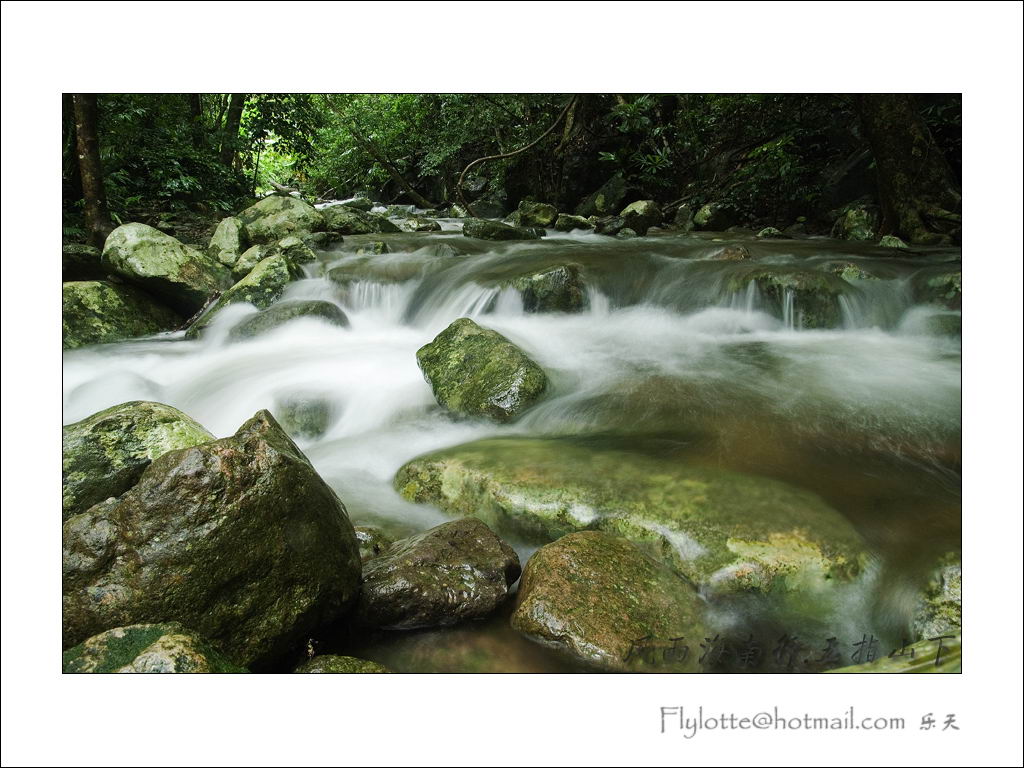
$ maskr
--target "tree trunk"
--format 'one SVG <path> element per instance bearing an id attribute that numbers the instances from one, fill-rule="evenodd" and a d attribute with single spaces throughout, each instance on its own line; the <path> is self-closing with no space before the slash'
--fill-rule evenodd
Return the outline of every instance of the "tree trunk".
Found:
<path id="1" fill-rule="evenodd" d="M 90 242 L 97 247 L 102 248 L 107 236 L 113 228 L 107 208 L 99 150 L 97 125 L 98 121 L 97 99 L 95 94 L 74 94 L 74 101 L 76 144 L 84 201 L 85 224 Z"/>
<path id="2" fill-rule="evenodd" d="M 200 149 L 203 144 L 204 134 L 202 116 L 203 118 L 202 101 L 201 94 L 196 93 L 188 94 L 189 109 L 191 121 L 192 144 L 195 149 Z"/>
<path id="3" fill-rule="evenodd" d="M 947 242 L 959 232 L 961 195 L 947 161 L 918 112 L 911 94 L 862 94 L 855 101 L 861 124 L 875 160 L 882 220 L 880 234 L 896 234 L 909 242 L 922 244 Z"/>
<path id="4" fill-rule="evenodd" d="M 242 112 L 247 94 L 231 94 L 231 98 L 227 113 L 224 137 L 221 145 L 220 160 L 223 165 L 231 167 L 234 161 Z"/>

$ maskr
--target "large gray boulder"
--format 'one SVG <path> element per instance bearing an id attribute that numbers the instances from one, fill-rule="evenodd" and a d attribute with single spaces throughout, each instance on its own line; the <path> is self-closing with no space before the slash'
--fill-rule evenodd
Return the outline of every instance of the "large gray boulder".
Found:
<path id="1" fill-rule="evenodd" d="M 326 227 L 323 215 L 307 203 L 291 196 L 270 195 L 237 215 L 241 222 L 252 244 L 262 244 L 274 242 L 292 234 L 321 231 Z"/>
<path id="2" fill-rule="evenodd" d="M 106 343 L 173 330 L 184 322 L 182 317 L 147 294 L 131 286 L 103 281 L 77 281 L 62 283 L 62 345 L 65 350 L 95 344 Z"/>
<path id="3" fill-rule="evenodd" d="M 218 224 L 207 250 L 208 254 L 227 267 L 232 268 L 240 256 L 249 246 L 249 241 L 247 233 L 241 219 L 234 217 L 227 217 Z"/>

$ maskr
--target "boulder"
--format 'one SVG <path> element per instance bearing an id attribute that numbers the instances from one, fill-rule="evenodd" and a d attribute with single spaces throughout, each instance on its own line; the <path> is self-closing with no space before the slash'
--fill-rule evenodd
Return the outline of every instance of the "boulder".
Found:
<path id="1" fill-rule="evenodd" d="M 265 198 L 238 214 L 238 218 L 244 227 L 250 242 L 254 244 L 262 244 L 271 243 L 293 234 L 325 230 L 325 216 L 303 200 L 290 196 L 272 195 Z"/>
<path id="2" fill-rule="evenodd" d="M 931 573 L 915 605 L 912 621 L 912 637 L 917 640 L 925 640 L 939 636 L 960 633 L 962 626 L 961 575 L 961 559 L 956 553 L 946 553 Z"/>
<path id="3" fill-rule="evenodd" d="M 520 564 L 515 551 L 499 538 L 480 520 L 468 518 L 442 524 L 425 532 L 397 541 L 380 555 L 367 561 L 363 570 L 363 585 L 354 617 L 360 625 L 385 629 L 409 629 L 449 625 L 490 615 L 508 598 L 512 586 L 520 576 Z"/>
<path id="4" fill-rule="evenodd" d="M 693 219 L 694 228 L 698 230 L 723 231 L 736 224 L 736 213 L 730 206 L 715 202 L 709 202 L 697 210 Z"/>
<path id="5" fill-rule="evenodd" d="M 236 282 L 246 277 L 258 263 L 274 254 L 274 244 L 262 244 L 252 246 L 242 253 L 232 268 L 232 277 Z"/>
<path id="6" fill-rule="evenodd" d="M 432 219 L 420 217 L 410 217 L 400 221 L 398 226 L 402 230 L 408 232 L 430 232 L 441 231 L 441 225 Z"/>
<path id="7" fill-rule="evenodd" d="M 490 194 L 472 202 L 472 206 L 473 212 L 477 217 L 491 219 L 496 219 L 505 217 L 508 213 L 507 199 L 501 194 Z"/>
<path id="8" fill-rule="evenodd" d="M 364 212 L 369 212 L 373 207 L 373 201 L 364 196 L 357 196 L 341 202 L 340 201 L 339 205 Z"/>
<path id="9" fill-rule="evenodd" d="M 707 634 L 702 618 L 703 602 L 694 588 L 671 569 L 649 557 L 623 538 L 595 531 L 572 533 L 538 549 L 526 564 L 511 620 L 511 627 L 545 646 L 555 648 L 573 659 L 602 670 L 625 672 L 697 672 L 700 646 Z"/>
<path id="10" fill-rule="evenodd" d="M 107 237 L 101 258 L 108 269 L 163 300 L 170 307 L 186 317 L 201 309 L 212 295 L 230 285 L 229 271 L 222 263 L 204 253 L 183 244 L 174 238 L 144 224 L 128 223 L 117 228 Z"/>
<path id="11" fill-rule="evenodd" d="M 348 656 L 326 655 L 317 655 L 297 667 L 293 672 L 302 674 L 321 673 L 336 673 L 343 674 L 366 673 L 391 673 L 389 669 L 377 663 Z"/>
<path id="12" fill-rule="evenodd" d="M 756 234 L 759 239 L 784 239 L 786 236 L 777 228 L 769 226 L 762 229 Z"/>
<path id="13" fill-rule="evenodd" d="M 577 207 L 575 214 L 585 217 L 596 216 L 606 216 L 620 209 L 631 189 L 621 174 L 616 174 L 601 186 L 598 190 L 584 198 Z"/>
<path id="14" fill-rule="evenodd" d="M 189 327 L 185 335 L 187 339 L 198 338 L 223 308 L 235 303 L 250 303 L 258 309 L 266 309 L 281 296 L 285 288 L 295 275 L 294 269 L 284 256 L 278 255 L 263 259 L 243 278 L 230 288 L 196 321 Z"/>
<path id="15" fill-rule="evenodd" d="M 553 226 L 558 216 L 557 208 L 549 204 L 527 200 L 522 200 L 516 210 L 509 217 L 507 223 L 513 226 L 530 228 L 534 227 L 549 228 Z"/>
<path id="16" fill-rule="evenodd" d="M 464 416 L 484 416 L 499 422 L 511 421 L 522 411 L 531 406 L 543 393 L 547 385 L 547 378 L 543 370 L 519 348 L 499 333 L 482 327 L 467 318 L 459 318 L 432 341 L 417 351 L 417 361 L 439 404 L 453 413 Z"/>
<path id="17" fill-rule="evenodd" d="M 119 496 L 135 484 L 152 461 L 169 451 L 183 449 L 214 440 L 214 436 L 194 420 L 176 408 L 156 402 L 135 401 L 113 406 L 62 428 L 62 516 L 64 520 L 108 498 Z"/>
<path id="18" fill-rule="evenodd" d="M 872 241 L 876 239 L 876 233 L 879 223 L 879 215 L 877 207 L 871 205 L 857 203 L 848 206 L 842 210 L 832 229 L 832 237 L 838 239 L 865 241 Z"/>
<path id="19" fill-rule="evenodd" d="M 340 205 L 321 209 L 326 229 L 332 232 L 343 235 L 378 234 L 400 232 L 401 230 L 384 215 L 366 212 Z"/>
<path id="20" fill-rule="evenodd" d="M 852 261 L 843 260 L 831 263 L 826 267 L 826 271 L 843 279 L 854 284 L 861 280 L 877 280 L 879 278 L 863 269 L 860 265 Z"/>
<path id="21" fill-rule="evenodd" d="M 321 394 L 313 393 L 295 392 L 276 398 L 273 411 L 282 427 L 291 435 L 297 437 L 314 438 L 322 436 L 330 425 L 334 414 L 331 402 Z"/>
<path id="22" fill-rule="evenodd" d="M 620 216 L 609 216 L 598 219 L 595 223 L 594 231 L 598 234 L 614 236 L 625 227 L 625 220 Z"/>
<path id="23" fill-rule="evenodd" d="M 292 300 L 279 302 L 245 319 L 231 330 L 229 338 L 237 340 L 255 337 L 267 332 L 298 318 L 316 318 L 338 327 L 348 327 L 349 323 L 347 316 L 336 304 L 322 300 Z"/>
<path id="24" fill-rule="evenodd" d="M 179 621 L 219 645 L 234 663 L 245 666 L 264 664 L 281 657 L 305 641 L 316 628 L 340 619 L 358 594 L 361 568 L 356 538 L 343 504 L 267 411 L 260 411 L 232 436 L 159 456 L 143 473 L 137 484 L 118 499 L 110 499 L 66 520 L 63 527 L 63 646 L 69 648 L 100 632 L 129 624 Z"/>
<path id="25" fill-rule="evenodd" d="M 233 663 L 207 641 L 175 622 L 152 624 L 139 624 L 112 629 L 90 638 L 63 653 L 62 664 L 64 673 L 245 673 L 246 669 Z"/>
<path id="26" fill-rule="evenodd" d="M 863 567 L 866 547 L 858 534 L 842 516 L 814 494 L 773 479 L 684 463 L 613 443 L 595 445 L 585 439 L 515 438 L 487 439 L 428 454 L 408 462 L 396 473 L 395 488 L 407 500 L 432 504 L 451 515 L 475 515 L 497 529 L 511 531 L 531 541 L 551 541 L 571 532 L 593 529 L 620 534 L 706 590 L 713 593 L 788 591 L 803 596 L 854 577 Z"/>
<path id="27" fill-rule="evenodd" d="M 357 526 L 355 530 L 362 563 L 364 564 L 371 559 L 380 555 L 390 547 L 394 542 L 387 534 L 377 528 L 366 526 Z"/>
<path id="28" fill-rule="evenodd" d="M 180 315 L 159 303 L 147 294 L 131 286 L 101 281 L 63 282 L 62 289 L 62 349 L 71 349 L 94 344 L 106 343 L 173 330 L 184 322 Z"/>
<path id="29" fill-rule="evenodd" d="M 567 232 L 578 229 L 589 230 L 593 229 L 594 225 L 590 220 L 581 216 L 576 216 L 560 213 L 557 218 L 554 224 L 554 229 L 563 232 Z"/>
<path id="30" fill-rule="evenodd" d="M 879 240 L 878 245 L 881 247 L 892 248 L 905 250 L 910 247 L 903 240 L 896 236 L 892 235 L 885 235 Z"/>
<path id="31" fill-rule="evenodd" d="M 274 246 L 271 255 L 280 255 L 286 258 L 291 266 L 297 271 L 300 264 L 314 263 L 317 259 L 316 254 L 303 238 L 294 234 L 281 239 Z"/>
<path id="32" fill-rule="evenodd" d="M 663 217 L 662 211 L 653 200 L 640 200 L 632 203 L 623 209 L 618 215 L 624 219 L 624 227 L 631 229 L 639 236 L 645 236 L 650 228 L 661 224 Z"/>
<path id="33" fill-rule="evenodd" d="M 694 212 L 690 206 L 685 204 L 678 207 L 672 221 L 672 227 L 684 233 L 690 232 L 694 227 Z"/>
<path id="34" fill-rule="evenodd" d="M 463 236 L 479 239 L 497 241 L 539 239 L 540 235 L 528 228 L 511 226 L 500 222 L 482 219 L 467 219 L 463 227 Z"/>
<path id="35" fill-rule="evenodd" d="M 67 244 L 62 247 L 62 278 L 63 282 L 79 281 L 104 280 L 109 277 L 109 271 L 102 262 L 100 249 L 90 245 L 82 244 Z"/>
<path id="36" fill-rule="evenodd" d="M 525 312 L 580 312 L 587 304 L 586 288 L 582 275 L 582 267 L 577 264 L 567 264 L 548 268 L 517 277 L 506 283 L 520 293 Z"/>
<path id="37" fill-rule="evenodd" d="M 841 324 L 842 317 L 840 297 L 856 291 L 849 283 L 834 275 L 814 270 L 784 266 L 753 266 L 738 269 L 727 276 L 725 289 L 732 293 L 740 293 L 746 290 L 751 281 L 755 283 L 763 299 L 768 302 L 777 316 L 784 317 L 790 296 L 794 326 L 811 329 L 832 328 Z"/>
<path id="38" fill-rule="evenodd" d="M 356 253 L 360 255 L 384 255 L 391 252 L 390 247 L 383 241 L 372 241 L 367 243 L 363 244 L 356 248 Z"/>
<path id="39" fill-rule="evenodd" d="M 248 236 L 240 218 L 234 217 L 226 217 L 219 223 L 211 239 L 207 252 L 212 257 L 229 268 L 233 267 L 240 255 L 248 249 L 249 245 Z"/>

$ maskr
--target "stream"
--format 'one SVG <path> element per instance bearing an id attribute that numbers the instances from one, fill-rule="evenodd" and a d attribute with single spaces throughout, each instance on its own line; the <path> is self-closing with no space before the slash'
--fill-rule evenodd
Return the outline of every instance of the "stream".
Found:
<path id="1" fill-rule="evenodd" d="M 295 440 L 343 501 L 354 525 L 374 525 L 399 538 L 448 520 L 438 509 L 402 500 L 391 484 L 399 466 L 423 453 L 488 437 L 577 435 L 737 472 L 769 476 L 815 492 L 846 517 L 866 540 L 875 559 L 869 571 L 848 586 L 819 622 L 794 626 L 764 605 L 735 605 L 712 620 L 724 633 L 774 638 L 788 631 L 817 646 L 833 635 L 848 643 L 873 634 L 888 651 L 904 637 L 915 588 L 936 556 L 960 546 L 961 361 L 959 336 L 934 334 L 934 318 L 950 311 L 913 303 L 913 279 L 920 271 L 960 262 L 960 249 L 938 248 L 901 252 L 861 243 L 814 238 L 763 241 L 741 233 L 661 233 L 626 241 L 585 232 L 554 233 L 540 240 L 495 243 L 462 237 L 459 220 L 441 220 L 442 232 L 348 236 L 305 267 L 307 277 L 290 284 L 283 299 L 325 299 L 339 304 L 351 322 L 345 329 L 304 317 L 251 340 L 228 341 L 230 327 L 255 310 L 246 304 L 227 307 L 200 341 L 184 341 L 181 332 L 64 352 L 63 421 L 68 424 L 123 401 L 156 400 L 180 408 L 220 438 L 231 434 L 260 408 L 276 409 L 287 397 L 320 397 L 330 404 L 330 424 L 322 436 Z M 454 419 L 439 408 L 416 362 L 416 352 L 458 317 L 468 317 L 509 337 L 546 370 L 552 385 L 543 400 L 514 423 L 503 425 Z M 449 629 L 385 633 L 369 638 L 317 637 L 322 646 L 381 662 L 400 672 L 573 671 L 562 659 L 509 630 L 506 614 Z M 841 300 L 842 323 L 837 329 L 809 330 L 789 302 L 776 305 L 753 285 L 730 290 L 729 276 L 749 265 L 710 258 L 732 242 L 746 247 L 760 264 L 785 264 L 824 270 L 836 262 L 851 262 L 884 279 L 857 281 L 857 291 Z M 567 261 L 582 265 L 587 284 L 587 308 L 578 314 L 527 314 L 517 293 L 498 284 L 514 275 Z M 326 268 L 347 266 L 359 278 L 343 287 L 325 277 Z M 499 529 L 525 561 L 537 546 Z M 368 241 L 385 241 L 391 252 L 377 256 L 356 253 Z"/>

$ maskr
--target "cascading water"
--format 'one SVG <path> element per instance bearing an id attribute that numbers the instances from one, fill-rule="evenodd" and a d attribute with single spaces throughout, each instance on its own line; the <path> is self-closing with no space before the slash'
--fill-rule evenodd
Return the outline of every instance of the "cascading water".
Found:
<path id="1" fill-rule="evenodd" d="M 251 340 L 229 340 L 229 328 L 254 310 L 247 306 L 229 306 L 199 341 L 183 341 L 178 334 L 65 352 L 63 422 L 73 422 L 112 405 L 134 399 L 158 400 L 180 408 L 218 436 L 227 436 L 259 408 L 277 409 L 291 397 L 314 397 L 327 404 L 330 425 L 318 438 L 297 436 L 298 444 L 346 504 L 353 523 L 377 525 L 398 536 L 426 529 L 446 519 L 437 509 L 405 502 L 391 486 L 400 465 L 425 452 L 497 435 L 585 435 L 668 439 L 687 461 L 775 477 L 816 492 L 853 522 L 878 557 L 875 568 L 835 599 L 829 631 L 868 632 L 895 640 L 908 607 L 896 597 L 930 557 L 959 545 L 960 338 L 935 332 L 935 318 L 959 317 L 957 311 L 914 304 L 912 282 L 920 270 L 960 259 L 958 250 L 896 255 L 870 245 L 823 240 L 745 242 L 756 264 L 824 272 L 835 262 L 852 263 L 883 278 L 850 280 L 838 297 L 834 328 L 814 328 L 796 290 L 787 287 L 776 296 L 745 274 L 751 265 L 712 259 L 724 244 L 705 236 L 663 235 L 624 241 L 581 232 L 552 234 L 543 240 L 494 244 L 461 237 L 457 221 L 446 221 L 441 233 L 352 236 L 307 267 L 307 278 L 291 284 L 283 298 L 332 300 L 347 313 L 349 328 L 301 318 Z M 416 363 L 416 351 L 457 318 L 465 315 L 502 333 L 532 356 L 549 373 L 551 388 L 543 401 L 510 426 L 455 420 L 440 410 Z M 430 669 L 432 661 L 414 659 L 422 644 L 490 644 L 511 669 L 560 669 L 544 651 L 516 638 L 497 619 L 477 626 L 407 635 L 384 654 L 397 667 Z M 577 314 L 530 314 L 507 280 L 539 268 L 566 263 L 581 264 L 587 283 L 587 307 Z M 718 617 L 723 628 L 758 616 L 759 606 L 740 606 Z M 355 253 L 369 240 L 385 240 L 391 252 L 377 256 Z M 351 279 L 339 283 L 325 275 L 340 266 Z M 524 560 L 532 547 L 520 544 Z"/>

